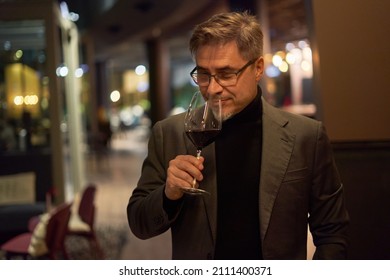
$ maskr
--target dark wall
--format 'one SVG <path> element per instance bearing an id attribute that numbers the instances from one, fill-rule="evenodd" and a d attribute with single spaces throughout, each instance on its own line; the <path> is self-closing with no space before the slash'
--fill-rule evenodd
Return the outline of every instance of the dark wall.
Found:
<path id="1" fill-rule="evenodd" d="M 389 106 L 390 102 L 389 85 L 390 69 L 388 52 L 390 48 L 389 32 L 390 20 L 388 12 L 390 8 L 390 1 L 376 0 L 365 1 L 347 0 L 304 0 L 311 3 L 312 9 L 312 20 L 309 24 L 311 32 L 310 44 L 313 52 L 314 89 L 317 102 L 317 117 L 324 122 L 330 139 L 334 141 L 390 141 L 390 113 Z"/>
<path id="2" fill-rule="evenodd" d="M 384 259 L 390 259 L 390 142 L 385 143 L 371 142 L 363 143 L 344 143 L 334 144 L 335 159 L 342 179 L 345 187 L 346 201 L 351 220 L 350 229 L 350 238 L 349 259 L 361 260 Z"/>

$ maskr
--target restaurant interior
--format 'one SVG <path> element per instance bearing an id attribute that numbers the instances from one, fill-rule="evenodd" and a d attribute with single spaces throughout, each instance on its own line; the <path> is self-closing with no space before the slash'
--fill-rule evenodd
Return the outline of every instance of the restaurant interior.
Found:
<path id="1" fill-rule="evenodd" d="M 15 237 L 32 232 L 31 227 L 40 224 L 36 217 L 65 204 L 72 207 L 60 209 L 69 213 L 66 235 L 54 247 L 62 252 L 59 257 L 49 254 L 49 258 L 72 258 L 63 248 L 65 243 L 74 250 L 80 240 L 71 235 L 84 235 L 94 248 L 92 256 L 81 252 L 73 252 L 74 258 L 119 259 L 170 259 L 170 232 L 149 241 L 136 240 L 128 228 L 126 214 L 127 202 L 137 182 L 147 149 L 148 132 L 156 122 L 170 115 L 184 111 L 196 87 L 189 74 L 195 65 L 187 45 L 193 26 L 219 12 L 247 10 L 258 16 L 264 32 L 265 75 L 260 84 L 265 99 L 276 107 L 322 121 L 326 127 L 344 186 L 346 203 L 351 220 L 350 231 L 349 260 L 390 259 L 390 95 L 388 80 L 390 76 L 389 1 L 322 0 L 197 0 L 83 0 L 7 0 L 0 2 L 0 247 Z M 88 234 L 69 230 L 74 214 L 89 216 L 80 222 L 89 227 Z M 79 206 L 89 199 L 92 207 L 86 215 Z M 0 250 L 0 260 L 7 255 Z M 115 253 L 108 247 L 117 247 Z M 31 258 L 31 252 L 26 252 L 27 258 Z"/>

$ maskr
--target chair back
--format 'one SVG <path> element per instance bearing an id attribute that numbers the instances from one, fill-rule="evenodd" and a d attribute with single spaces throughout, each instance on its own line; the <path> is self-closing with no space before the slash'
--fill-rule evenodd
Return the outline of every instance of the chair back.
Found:
<path id="1" fill-rule="evenodd" d="M 91 184 L 87 186 L 83 192 L 80 202 L 79 206 L 78 213 L 82 221 L 86 223 L 92 228 L 94 223 L 95 210 L 95 206 L 94 202 L 96 191 L 96 186 L 92 184 Z"/>
<path id="2" fill-rule="evenodd" d="M 64 244 L 71 212 L 71 203 L 63 203 L 54 209 L 52 214 L 49 220 L 47 225 L 45 241 L 51 258 L 55 259 L 58 251 L 64 252 Z"/>

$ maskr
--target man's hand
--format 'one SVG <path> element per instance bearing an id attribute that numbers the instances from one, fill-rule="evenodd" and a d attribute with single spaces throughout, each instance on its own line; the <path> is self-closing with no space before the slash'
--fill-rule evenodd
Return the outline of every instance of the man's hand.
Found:
<path id="1" fill-rule="evenodd" d="M 165 194 L 169 199 L 174 200 L 180 199 L 184 195 L 180 188 L 189 188 L 193 187 L 194 177 L 198 182 L 203 180 L 203 176 L 202 174 L 204 158 L 200 157 L 198 160 L 195 156 L 189 155 L 179 155 L 174 159 L 170 161 L 169 166 L 167 172 L 167 178 L 166 183 Z M 195 187 L 199 187 L 197 183 Z"/>

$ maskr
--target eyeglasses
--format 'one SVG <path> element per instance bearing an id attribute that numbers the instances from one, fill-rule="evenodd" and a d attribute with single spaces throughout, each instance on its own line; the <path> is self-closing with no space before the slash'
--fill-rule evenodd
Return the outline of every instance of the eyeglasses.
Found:
<path id="1" fill-rule="evenodd" d="M 241 68 L 235 72 L 222 72 L 212 75 L 208 73 L 202 72 L 198 72 L 198 70 L 196 66 L 190 73 L 191 76 L 194 82 L 200 86 L 208 86 L 210 82 L 212 77 L 214 78 L 216 82 L 222 86 L 226 87 L 228 86 L 232 86 L 236 85 L 238 79 L 238 75 L 243 72 L 243 71 L 257 60 L 257 58 L 252 60 L 251 60 L 247 63 Z"/>

